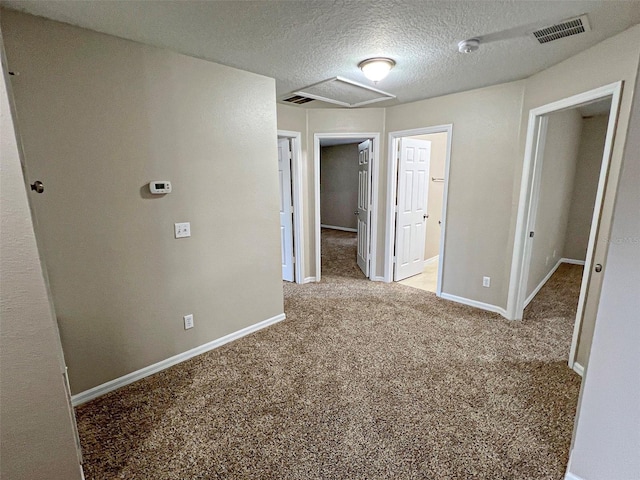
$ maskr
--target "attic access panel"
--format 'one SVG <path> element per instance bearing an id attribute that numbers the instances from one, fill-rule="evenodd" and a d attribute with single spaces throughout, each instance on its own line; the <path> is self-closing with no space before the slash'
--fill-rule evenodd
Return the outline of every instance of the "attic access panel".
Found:
<path id="1" fill-rule="evenodd" d="M 294 94 L 330 103 L 352 108 L 386 100 L 396 98 L 396 96 L 387 92 L 373 88 L 345 78 L 337 76 L 333 78 L 311 85 L 293 93 Z"/>

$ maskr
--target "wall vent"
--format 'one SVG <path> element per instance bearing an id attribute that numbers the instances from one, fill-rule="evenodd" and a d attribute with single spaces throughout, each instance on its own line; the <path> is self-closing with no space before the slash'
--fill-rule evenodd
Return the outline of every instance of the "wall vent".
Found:
<path id="1" fill-rule="evenodd" d="M 562 21 L 561 23 L 545 27 L 532 32 L 533 35 L 540 44 L 551 42 L 562 38 L 583 33 L 591 30 L 587 16 L 588 15 L 582 15 L 582 16 Z"/>
<path id="2" fill-rule="evenodd" d="M 306 97 L 299 95 L 294 95 L 285 99 L 282 101 L 300 105 L 313 101 L 314 99 Z"/>

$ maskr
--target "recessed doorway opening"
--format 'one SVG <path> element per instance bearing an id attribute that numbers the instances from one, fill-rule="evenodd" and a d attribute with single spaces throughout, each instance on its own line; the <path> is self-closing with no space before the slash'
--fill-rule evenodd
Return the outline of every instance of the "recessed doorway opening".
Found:
<path id="1" fill-rule="evenodd" d="M 405 285 L 433 292 L 440 296 L 442 292 L 442 283 L 444 267 L 447 195 L 451 149 L 452 125 L 443 125 L 389 133 L 388 195 L 387 200 L 389 220 L 386 233 L 386 257 L 385 282 L 397 281 Z"/>
<path id="2" fill-rule="evenodd" d="M 354 261 L 365 276 L 372 279 L 375 275 L 375 262 L 377 218 L 377 191 L 379 144 L 380 133 L 329 133 L 314 135 L 315 244 L 315 261 L 316 281 L 320 282 L 322 266 L 322 229 L 345 232 L 344 235 L 354 235 L 356 244 Z M 323 170 L 323 158 L 326 162 Z"/>
<path id="3" fill-rule="evenodd" d="M 608 219 L 601 218 L 605 190 L 616 189 L 614 184 L 608 184 L 609 165 L 612 151 L 622 86 L 622 81 L 539 107 L 530 111 L 525 153 L 507 312 L 510 319 L 523 319 L 524 310 L 562 263 L 584 265 L 582 272 L 568 363 L 581 376 L 587 365 L 602 280 L 603 260 L 594 261 L 598 242 L 607 235 Z"/>

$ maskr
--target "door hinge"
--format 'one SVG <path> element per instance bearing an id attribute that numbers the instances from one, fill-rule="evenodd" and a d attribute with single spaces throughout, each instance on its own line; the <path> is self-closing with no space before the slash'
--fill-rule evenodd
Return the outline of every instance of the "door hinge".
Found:
<path id="1" fill-rule="evenodd" d="M 394 264 L 397 263 L 397 258 L 395 255 L 393 258 L 393 262 Z"/>
<path id="2" fill-rule="evenodd" d="M 296 264 L 294 263 L 296 263 L 296 258 L 294 255 L 292 258 L 292 263 Z"/>

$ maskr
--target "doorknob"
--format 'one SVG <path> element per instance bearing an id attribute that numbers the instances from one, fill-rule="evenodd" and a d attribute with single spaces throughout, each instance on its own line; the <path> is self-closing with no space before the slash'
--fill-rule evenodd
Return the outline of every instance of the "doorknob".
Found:
<path id="1" fill-rule="evenodd" d="M 600 264 L 596 264 L 595 267 L 595 272 L 599 273 L 600 272 L 602 271 L 602 265 Z"/>
<path id="2" fill-rule="evenodd" d="M 36 192 L 39 193 L 43 193 L 44 189 L 44 186 L 42 182 L 40 181 L 36 181 L 32 184 L 31 185 L 31 190 Z"/>
<path id="3" fill-rule="evenodd" d="M 427 220 L 425 219 L 429 218 L 429 215 L 428 214 L 424 214 L 423 216 L 423 219 Z"/>
<path id="4" fill-rule="evenodd" d="M 355 211 L 354 214 L 355 215 L 359 215 L 359 211 Z"/>

